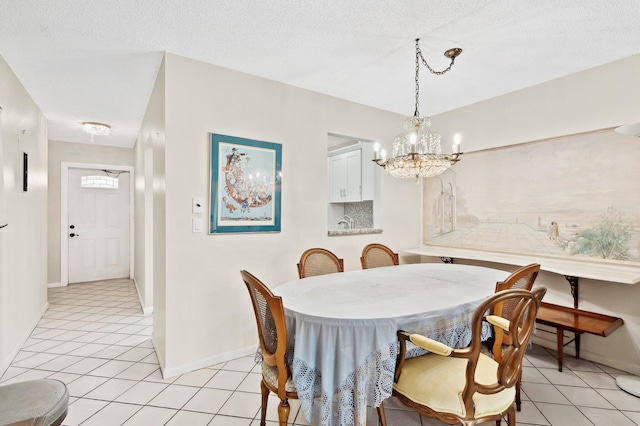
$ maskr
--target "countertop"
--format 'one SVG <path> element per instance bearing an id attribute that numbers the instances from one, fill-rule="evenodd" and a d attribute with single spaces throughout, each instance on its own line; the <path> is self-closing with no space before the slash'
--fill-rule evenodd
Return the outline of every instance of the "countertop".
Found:
<path id="1" fill-rule="evenodd" d="M 335 236 L 352 235 L 373 234 L 377 234 L 382 233 L 382 228 L 354 228 L 356 229 L 328 230 L 328 236 Z"/>

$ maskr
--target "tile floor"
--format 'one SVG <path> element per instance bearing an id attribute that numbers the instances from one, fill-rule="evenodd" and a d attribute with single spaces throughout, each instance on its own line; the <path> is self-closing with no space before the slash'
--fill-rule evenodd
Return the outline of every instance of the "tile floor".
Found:
<path id="1" fill-rule="evenodd" d="M 0 384 L 45 377 L 56 378 L 68 384 L 71 396 L 69 413 L 63 424 L 68 426 L 167 425 L 258 426 L 260 401 L 259 386 L 260 374 L 251 357 L 244 357 L 172 378 L 163 380 L 151 342 L 152 316 L 141 313 L 135 288 L 131 280 L 112 280 L 102 282 L 79 284 L 49 290 L 50 307 L 1 379 Z M 523 409 L 517 416 L 517 425 L 579 426 L 583 425 L 610 426 L 640 425 L 640 400 L 619 390 L 613 378 L 622 372 L 594 363 L 565 357 L 566 367 L 562 373 L 557 371 L 555 353 L 535 345 L 527 355 L 523 373 Z M 442 425 L 437 421 L 421 417 L 392 399 L 385 402 L 388 423 L 393 426 Z M 296 401 L 291 401 L 290 423 L 307 426 Z M 268 425 L 277 425 L 277 398 L 271 395 L 268 413 Z M 377 424 L 377 416 L 372 409 L 368 424 Z"/>

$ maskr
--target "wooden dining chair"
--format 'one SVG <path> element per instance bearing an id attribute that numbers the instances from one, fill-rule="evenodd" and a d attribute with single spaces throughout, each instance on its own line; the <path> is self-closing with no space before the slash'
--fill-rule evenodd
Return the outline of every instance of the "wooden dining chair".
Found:
<path id="1" fill-rule="evenodd" d="M 376 243 L 372 243 L 365 246 L 362 252 L 361 261 L 362 269 L 367 269 L 379 267 L 399 265 L 399 258 L 398 254 L 393 252 L 390 248 L 384 245 Z"/>
<path id="2" fill-rule="evenodd" d="M 242 269 L 241 276 L 249 292 L 254 310 L 257 326 L 260 348 L 262 356 L 262 377 L 260 385 L 262 398 L 261 403 L 261 416 L 260 425 L 264 426 L 265 422 L 269 392 L 275 393 L 281 401 L 278 407 L 279 426 L 286 426 L 290 412 L 289 399 L 298 399 L 297 391 L 291 375 L 291 371 L 286 359 L 286 353 L 288 342 L 288 334 L 285 319 L 282 299 L 276 296 L 258 279 L 249 272 Z"/>
<path id="3" fill-rule="evenodd" d="M 513 289 L 501 291 L 486 299 L 474 312 L 471 324 L 471 342 L 468 348 L 454 349 L 444 344 L 418 334 L 410 334 L 404 331 L 398 331 L 400 346 L 392 393 L 405 405 L 414 409 L 422 415 L 436 418 L 448 424 L 474 425 L 488 421 L 496 421 L 497 426 L 506 414 L 509 426 L 516 426 L 515 386 L 521 375 L 523 356 L 534 328 L 536 313 L 546 289 L 542 287 L 532 290 Z M 496 315 L 487 315 L 486 320 L 493 325 L 509 332 L 511 339 L 499 362 L 481 352 L 482 325 L 487 312 L 493 312 L 496 303 L 513 302 L 515 307 L 510 320 Z M 408 340 L 414 344 L 429 351 L 426 355 L 405 359 Z M 382 406 L 378 411 L 381 425 L 387 425 Z"/>
<path id="4" fill-rule="evenodd" d="M 299 278 L 303 278 L 320 275 L 339 272 L 344 272 L 343 259 L 340 259 L 330 251 L 322 248 L 312 248 L 307 250 L 303 253 L 297 266 L 298 270 Z"/>
<path id="5" fill-rule="evenodd" d="M 540 270 L 540 264 L 530 264 L 519 268 L 503 281 L 496 283 L 495 292 L 511 289 L 518 289 L 531 290 Z M 505 349 L 505 345 L 511 344 L 511 335 L 499 327 L 493 327 L 494 331 L 494 337 L 492 349 L 494 359 L 499 362 Z M 516 307 L 516 301 L 512 300 L 507 300 L 494 306 L 493 314 L 510 320 Z M 521 411 L 521 403 L 520 380 L 517 381 L 516 388 L 516 403 L 517 411 Z"/>

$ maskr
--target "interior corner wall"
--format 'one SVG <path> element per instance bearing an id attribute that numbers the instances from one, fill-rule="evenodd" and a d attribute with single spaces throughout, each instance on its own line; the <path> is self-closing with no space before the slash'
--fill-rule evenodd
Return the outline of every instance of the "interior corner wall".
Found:
<path id="1" fill-rule="evenodd" d="M 165 92 L 165 59 L 161 63 L 134 149 L 136 176 L 134 191 L 135 233 L 135 274 L 138 291 L 145 307 L 153 311 L 154 324 L 152 339 L 161 368 L 165 371 L 166 345 L 166 271 L 165 236 L 166 232 L 165 213 Z"/>
<path id="2" fill-rule="evenodd" d="M 160 308 L 154 293 L 154 333 L 164 333 L 166 341 L 165 375 L 170 376 L 252 352 L 257 348 L 256 326 L 248 293 L 240 277 L 240 270 L 246 269 L 272 287 L 297 278 L 296 265 L 302 252 L 311 247 L 325 247 L 345 259 L 345 270 L 359 269 L 361 250 L 367 243 L 378 242 L 388 245 L 398 252 L 420 244 L 420 188 L 410 180 L 397 180 L 384 173 L 381 179 L 381 234 L 327 237 L 327 132 L 383 142 L 388 150 L 392 138 L 401 128 L 405 117 L 287 85 L 166 53 L 165 58 L 166 131 L 165 144 L 154 150 L 154 182 L 165 184 L 165 203 L 159 195 L 154 203 L 154 221 L 165 219 L 167 243 L 154 244 L 154 262 L 161 261 L 158 250 L 166 250 L 165 306 Z M 282 144 L 282 229 L 279 233 L 208 235 L 208 214 L 192 214 L 192 197 L 197 196 L 209 199 L 210 163 L 210 132 Z M 203 218 L 205 232 L 192 233 L 192 218 Z M 158 276 L 154 274 L 154 291 L 161 287 Z M 161 206 L 166 213 L 166 218 L 157 217 Z M 165 317 L 161 320 L 155 315 L 160 310 Z"/>
<path id="3" fill-rule="evenodd" d="M 48 236 L 47 240 L 48 250 L 48 266 L 47 270 L 48 282 L 49 286 L 58 286 L 61 281 L 61 256 L 60 252 L 61 244 L 60 238 L 61 234 L 60 226 L 61 222 L 61 162 L 87 163 L 106 164 L 130 166 L 134 165 L 133 149 L 91 144 L 73 143 L 53 140 L 49 142 L 48 167 L 48 180 L 49 184 L 48 197 Z"/>
<path id="4" fill-rule="evenodd" d="M 4 196 L 0 200 L 4 204 L 0 209 L 6 211 L 7 227 L 0 229 L 0 377 L 37 324 L 47 307 L 47 247 L 45 239 L 47 234 L 47 124 L 44 116 L 3 58 L 0 56 L 0 104 L 2 108 L 0 126 L 1 136 L 0 171 L 3 175 L 4 185 Z M 28 191 L 23 192 L 23 153 L 28 153 Z"/>
<path id="5" fill-rule="evenodd" d="M 462 133 L 464 151 L 471 151 L 520 143 L 618 126 L 640 120 L 640 54 L 631 57 L 462 108 L 432 117 L 433 126 L 445 134 Z M 582 339 L 581 357 L 640 375 L 640 311 L 637 304 L 640 299 L 640 284 L 628 285 L 594 280 L 580 279 L 580 308 L 622 317 L 625 325 L 606 338 L 585 334 Z M 570 306 L 574 306 L 569 285 L 562 275 L 541 273 L 535 283 L 547 286 L 548 290 L 545 301 Z M 534 340 L 551 348 L 556 349 L 555 336 L 541 333 Z M 487 266 L 492 264 L 478 262 L 465 262 Z M 566 353 L 573 353 L 570 346 Z"/>

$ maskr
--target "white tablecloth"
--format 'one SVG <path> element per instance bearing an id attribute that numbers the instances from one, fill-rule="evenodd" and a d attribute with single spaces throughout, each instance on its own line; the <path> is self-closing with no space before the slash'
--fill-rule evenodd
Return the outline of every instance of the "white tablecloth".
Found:
<path id="1" fill-rule="evenodd" d="M 288 282 L 275 288 L 272 293 L 282 296 L 289 335 L 289 359 L 303 412 L 308 421 L 315 425 L 364 425 L 366 421 L 366 406 L 376 407 L 391 394 L 398 346 L 396 333 L 399 329 L 423 334 L 454 347 L 464 347 L 470 343 L 469 324 L 474 310 L 485 298 L 493 293 L 497 281 L 504 280 L 509 274 L 504 271 L 464 265 L 440 264 L 412 264 L 317 276 Z"/>

